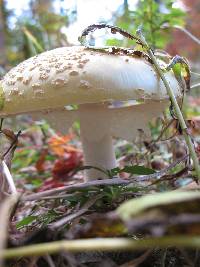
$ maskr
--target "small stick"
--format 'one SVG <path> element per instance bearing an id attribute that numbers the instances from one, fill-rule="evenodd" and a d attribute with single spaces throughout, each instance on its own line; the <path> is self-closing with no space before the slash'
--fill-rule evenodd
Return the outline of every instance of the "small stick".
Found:
<path id="1" fill-rule="evenodd" d="M 2 162 L 2 167 L 3 173 L 6 179 L 10 189 L 11 193 L 12 194 L 16 194 L 17 192 L 17 190 L 15 186 L 14 181 L 9 169 L 4 160 Z"/>
<path id="2" fill-rule="evenodd" d="M 174 27 L 174 28 L 178 29 L 183 32 L 187 35 L 194 41 L 198 44 L 200 45 L 200 39 L 195 36 L 187 30 L 184 28 L 180 26 L 176 25 L 172 27 Z"/>
<path id="3" fill-rule="evenodd" d="M 7 197 L 2 203 L 0 207 L 0 231 L 1 235 L 0 242 L 0 266 L 3 266 L 2 257 L 2 250 L 4 249 L 6 242 L 7 238 L 7 234 L 8 230 L 9 219 L 11 215 L 13 207 L 14 207 L 17 202 L 19 198 L 19 194 L 12 194 L 12 195 Z"/>
<path id="4" fill-rule="evenodd" d="M 49 226 L 51 229 L 55 229 L 60 227 L 68 223 L 78 217 L 82 215 L 87 212 L 90 207 L 99 199 L 104 195 L 100 194 L 95 197 L 91 199 L 90 199 L 85 203 L 81 209 L 74 213 L 70 214 L 63 218 L 62 218 L 59 220 L 50 224 Z"/>
<path id="5" fill-rule="evenodd" d="M 146 252 L 137 258 L 125 263 L 125 264 L 120 265 L 119 267 L 129 267 L 133 266 L 131 267 L 136 267 L 138 266 L 146 260 L 148 256 L 152 253 L 152 249 L 148 249 Z"/>
<path id="6" fill-rule="evenodd" d="M 56 266 L 53 261 L 53 260 L 49 254 L 48 254 L 44 256 L 44 258 L 47 262 L 49 266 L 50 267 L 56 267 Z"/>
<path id="7" fill-rule="evenodd" d="M 200 86 L 200 83 L 198 83 L 193 85 L 192 84 L 191 89 L 192 89 L 196 88 Z"/>
<path id="8" fill-rule="evenodd" d="M 172 89 L 165 77 L 165 76 L 158 63 L 151 49 L 145 39 L 140 29 L 138 30 L 137 31 L 137 35 L 138 34 L 143 45 L 146 49 L 154 64 L 155 68 L 160 76 L 166 88 L 168 94 L 173 105 L 174 109 L 175 112 L 181 128 L 187 145 L 192 159 L 193 161 L 194 168 L 196 172 L 198 179 L 200 179 L 200 167 L 198 158 L 196 154 L 192 140 L 188 132 L 188 129 L 186 124 L 179 106 L 175 97 Z"/>

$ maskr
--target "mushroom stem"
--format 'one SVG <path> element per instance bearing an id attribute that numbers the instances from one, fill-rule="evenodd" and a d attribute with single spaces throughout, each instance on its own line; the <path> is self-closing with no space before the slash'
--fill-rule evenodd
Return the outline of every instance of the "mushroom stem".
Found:
<path id="1" fill-rule="evenodd" d="M 105 178 L 108 176 L 103 171 L 112 169 L 116 167 L 116 160 L 112 141 L 112 137 L 110 131 L 110 122 L 111 118 L 109 110 L 105 104 L 84 104 L 79 106 L 80 120 L 80 128 L 82 143 L 84 154 L 84 165 L 89 166 L 97 167 L 103 170 L 102 172 L 96 169 L 89 169 L 85 171 L 86 180 L 91 180 L 101 178 Z"/>

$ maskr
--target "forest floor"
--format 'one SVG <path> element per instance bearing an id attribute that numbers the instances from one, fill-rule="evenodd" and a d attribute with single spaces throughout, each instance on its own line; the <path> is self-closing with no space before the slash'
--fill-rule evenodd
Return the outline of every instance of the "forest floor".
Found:
<path id="1" fill-rule="evenodd" d="M 198 203 L 198 196 L 185 199 L 184 195 L 181 202 L 174 200 L 164 202 L 164 207 L 159 200 L 150 206 L 145 203 L 138 214 L 132 214 L 129 209 L 125 215 L 122 207 L 125 200 L 136 200 L 154 193 L 165 192 L 198 191 L 199 187 L 184 140 L 176 121 L 171 119 L 170 114 L 166 113 L 165 120 L 158 119 L 150 124 L 152 137 L 149 141 L 141 134 L 133 144 L 122 140 L 114 141 L 119 168 L 114 169 L 108 175 L 107 179 L 88 182 L 84 181 L 83 155 L 79 135 L 79 127 L 77 123 L 70 132 L 63 136 L 56 132 L 45 122 L 35 123 L 30 117 L 22 116 L 14 120 L 4 120 L 2 128 L 2 148 L 6 153 L 7 166 L 11 166 L 11 172 L 20 197 L 11 215 L 9 233 L 6 238 L 9 247 L 17 247 L 61 240 L 72 240 L 76 239 L 129 237 L 135 240 L 152 237 L 174 236 L 181 235 L 195 236 L 200 233 L 200 211 Z M 74 253 L 60 251 L 53 255 L 47 251 L 43 256 L 20 257 L 6 261 L 6 266 L 25 266 L 29 267 L 50 266 L 114 266 L 126 267 L 131 266 L 153 267 L 160 266 L 172 267 L 183 266 L 200 266 L 199 251 L 171 247 L 165 248 L 151 248 L 130 252 L 105 252 L 99 251 L 87 252 L 81 251 Z M 191 96 L 187 98 L 184 111 L 190 132 L 194 139 L 197 153 L 200 157 L 200 99 Z M 17 142 L 17 147 L 8 150 L 13 141 Z M 5 224 L 6 218 L 0 217 L 1 224 Z M 16 140 L 16 134 L 18 130 L 22 130 Z M 11 153 L 15 150 L 13 159 Z"/>

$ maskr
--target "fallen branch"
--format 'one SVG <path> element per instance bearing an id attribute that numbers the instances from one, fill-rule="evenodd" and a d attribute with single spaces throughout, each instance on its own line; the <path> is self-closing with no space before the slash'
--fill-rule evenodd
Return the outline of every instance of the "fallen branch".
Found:
<path id="1" fill-rule="evenodd" d="M 84 189 L 91 187 L 110 186 L 115 185 L 124 186 L 122 185 L 127 185 L 135 181 L 150 181 L 153 179 L 161 177 L 173 168 L 178 164 L 186 160 L 188 156 L 189 155 L 184 155 L 184 156 L 171 164 L 166 168 L 158 172 L 148 175 L 142 175 L 134 176 L 134 177 L 130 179 L 126 179 L 116 178 L 111 179 L 93 180 L 88 182 L 71 185 L 66 186 L 54 189 L 44 191 L 44 192 L 33 193 L 33 194 L 25 196 L 22 196 L 21 201 L 30 201 L 39 200 L 47 196 L 50 196 L 64 192 L 76 191 Z"/>

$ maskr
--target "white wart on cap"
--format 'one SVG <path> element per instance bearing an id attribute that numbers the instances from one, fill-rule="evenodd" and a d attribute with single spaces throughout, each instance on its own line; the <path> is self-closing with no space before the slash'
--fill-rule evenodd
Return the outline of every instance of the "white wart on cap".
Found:
<path id="1" fill-rule="evenodd" d="M 112 136 L 120 137 L 129 140 L 134 139 L 138 129 L 142 129 L 146 130 L 148 123 L 152 118 L 159 116 L 167 104 L 168 96 L 163 83 L 160 79 L 153 66 L 143 58 L 123 56 L 103 53 L 89 50 L 83 47 L 65 47 L 52 50 L 31 58 L 21 63 L 6 74 L 0 85 L 0 114 L 2 117 L 24 113 L 44 112 L 39 116 L 45 118 L 51 122 L 56 129 L 62 132 L 67 130 L 75 120 L 80 120 L 81 134 L 83 145 L 85 161 L 85 165 L 96 166 L 105 169 L 111 169 L 116 167 L 116 162 L 112 142 Z M 121 108 L 109 108 L 109 103 L 116 101 L 125 101 L 127 100 L 144 100 L 144 104 Z M 180 87 L 172 72 L 167 72 L 166 77 L 177 97 L 181 95 Z M 87 179 L 94 179 L 102 177 L 102 173 L 96 170 L 87 170 Z M 65 110 L 65 106 L 72 104 L 80 105 L 77 111 L 73 111 Z"/>

